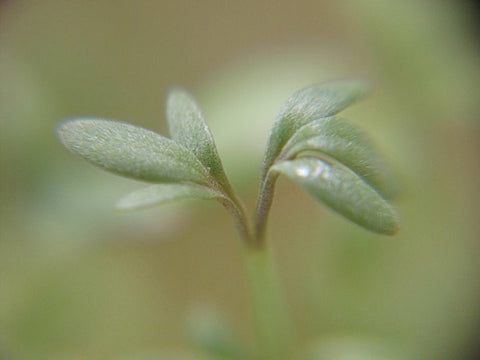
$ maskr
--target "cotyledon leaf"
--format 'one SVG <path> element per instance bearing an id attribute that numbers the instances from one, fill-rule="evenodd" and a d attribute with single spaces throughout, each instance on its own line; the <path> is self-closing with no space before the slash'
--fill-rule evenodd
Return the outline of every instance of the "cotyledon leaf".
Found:
<path id="1" fill-rule="evenodd" d="M 346 120 L 338 117 L 330 117 L 315 120 L 301 127 L 289 140 L 285 145 L 282 152 L 282 157 L 288 158 L 292 158 L 304 152 L 318 152 L 328 156 L 338 161 L 351 169 L 356 173 L 361 176 L 370 184 L 387 197 L 393 194 L 394 190 L 394 183 L 391 172 L 373 144 L 364 132 Z"/>
<path id="2" fill-rule="evenodd" d="M 303 187 L 312 196 L 340 214 L 366 229 L 382 234 L 393 235 L 398 229 L 398 219 L 392 206 L 376 191 L 361 178 L 349 169 L 337 163 L 330 163 L 324 160 L 315 158 L 299 158 L 289 161 L 284 161 L 274 165 L 271 170 L 283 174 Z"/>
<path id="3" fill-rule="evenodd" d="M 222 194 L 209 188 L 193 184 L 174 184 L 155 184 L 128 194 L 117 203 L 116 207 L 121 210 L 134 210 L 151 207 L 185 199 L 221 199 L 225 197 Z"/>
<path id="4" fill-rule="evenodd" d="M 365 82 L 357 80 L 342 80 L 340 81 L 334 81 L 312 85 L 296 92 L 287 100 L 279 114 L 270 134 L 264 161 L 263 170 L 265 174 L 281 151 L 283 146 L 288 140 L 299 128 L 308 123 L 319 118 L 332 116 L 341 111 L 365 95 L 368 90 L 368 86 Z"/>
<path id="5" fill-rule="evenodd" d="M 208 184 L 208 175 L 199 160 L 187 149 L 181 146 L 172 140 L 151 131 L 132 125 L 116 121 L 97 119 L 75 119 L 61 124 L 58 129 L 59 138 L 66 148 L 84 158 L 90 162 L 106 170 L 134 179 L 157 183 L 162 182 L 177 182 L 188 181 L 201 184 Z"/>
<path id="6" fill-rule="evenodd" d="M 185 147 L 195 154 L 200 161 L 222 186 L 228 188 L 228 181 L 225 174 L 210 130 L 198 106 L 193 98 L 185 91 L 177 88 L 176 88 L 171 90 L 167 97 L 166 110 L 169 129 L 172 139 Z"/>

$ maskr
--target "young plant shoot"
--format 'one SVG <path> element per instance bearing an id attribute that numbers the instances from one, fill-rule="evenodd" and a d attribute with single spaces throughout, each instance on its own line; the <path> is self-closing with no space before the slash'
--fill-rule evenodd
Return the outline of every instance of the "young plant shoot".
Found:
<path id="1" fill-rule="evenodd" d="M 392 194 L 391 179 L 382 158 L 364 133 L 354 125 L 337 114 L 365 95 L 368 88 L 364 82 L 343 80 L 312 85 L 293 94 L 282 108 L 270 133 L 261 171 L 258 199 L 253 224 L 248 218 L 225 173 L 211 133 L 196 102 L 186 91 L 177 88 L 170 91 L 165 105 L 170 138 L 136 126 L 116 121 L 91 118 L 81 118 L 63 122 L 58 128 L 58 136 L 67 149 L 97 166 L 122 176 L 154 184 L 127 195 L 117 203 L 117 208 L 128 210 L 140 209 L 189 198 L 218 200 L 231 215 L 245 247 L 245 258 L 252 291 L 253 311 L 257 326 L 258 353 L 255 358 L 266 359 L 290 359 L 294 344 L 293 330 L 285 311 L 283 296 L 279 288 L 269 248 L 266 243 L 265 229 L 277 178 L 283 175 L 300 186 L 315 199 L 347 219 L 368 230 L 379 234 L 392 235 L 398 231 L 398 219 L 395 211 L 387 200 Z"/>

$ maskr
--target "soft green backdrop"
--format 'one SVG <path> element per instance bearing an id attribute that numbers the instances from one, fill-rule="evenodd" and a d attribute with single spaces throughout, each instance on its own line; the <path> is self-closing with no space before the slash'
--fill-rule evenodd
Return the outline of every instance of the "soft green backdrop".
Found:
<path id="1" fill-rule="evenodd" d="M 239 240 L 227 215 L 217 204 L 195 202 L 127 215 L 114 212 L 112 204 L 125 193 L 143 185 L 99 171 L 63 150 L 55 137 L 54 126 L 66 117 L 95 116 L 123 120 L 165 133 L 164 96 L 171 85 L 181 85 L 194 92 L 209 122 L 226 169 L 249 209 L 253 208 L 259 167 L 268 131 L 281 104 L 294 91 L 311 83 L 335 78 L 362 77 L 374 83 L 373 95 L 344 114 L 369 132 L 396 167 L 402 189 L 396 202 L 402 221 L 400 234 L 391 239 L 369 233 L 322 208 L 291 182 L 280 181 L 269 228 L 300 339 L 307 357 L 326 359 L 470 359 L 480 332 L 479 234 L 480 60 L 470 9 L 455 1 L 398 1 L 376 0 L 342 1 L 110 1 L 15 0 L 0 4 L 0 359 L 18 359 L 173 359 L 185 353 L 197 359 L 203 351 L 189 341 L 189 326 L 199 331 L 217 316 L 223 316 L 240 342 L 253 343 L 248 293 L 241 262 Z"/>

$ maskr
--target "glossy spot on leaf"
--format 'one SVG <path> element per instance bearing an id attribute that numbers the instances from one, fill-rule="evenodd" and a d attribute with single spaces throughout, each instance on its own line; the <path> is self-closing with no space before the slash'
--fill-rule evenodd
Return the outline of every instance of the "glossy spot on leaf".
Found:
<path id="1" fill-rule="evenodd" d="M 398 230 L 398 221 L 396 213 L 390 204 L 374 189 L 361 178 L 349 169 L 337 163 L 331 163 L 322 159 L 314 158 L 299 158 L 294 160 L 281 162 L 273 166 L 272 170 L 281 173 L 300 185 L 312 196 L 340 214 L 359 225 L 367 229 L 378 233 L 392 235 Z"/>

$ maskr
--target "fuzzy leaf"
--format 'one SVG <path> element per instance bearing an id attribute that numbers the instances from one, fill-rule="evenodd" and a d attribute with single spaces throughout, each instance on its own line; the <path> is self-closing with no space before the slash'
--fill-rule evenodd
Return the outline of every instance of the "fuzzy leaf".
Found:
<path id="1" fill-rule="evenodd" d="M 172 139 L 185 147 L 195 154 L 200 161 L 215 178 L 225 187 L 228 182 L 225 174 L 210 130 L 198 106 L 192 97 L 186 92 L 178 88 L 172 90 L 169 94 L 167 98 L 166 110 L 169 129 Z"/>
<path id="2" fill-rule="evenodd" d="M 283 148 L 283 152 L 286 158 L 292 158 L 304 152 L 318 152 L 328 156 L 338 161 L 349 168 L 362 177 L 385 196 L 391 195 L 393 191 L 393 183 L 390 172 L 385 163 L 368 137 L 358 128 L 346 120 L 336 117 L 315 120 L 301 127 L 289 140 Z"/>
<path id="3" fill-rule="evenodd" d="M 152 207 L 183 199 L 216 199 L 223 198 L 223 195 L 215 191 L 205 187 L 192 184 L 156 184 L 136 191 L 129 194 L 120 200 L 117 204 L 117 208 L 121 210 L 134 210 Z"/>
<path id="4" fill-rule="evenodd" d="M 171 140 L 153 132 L 139 127 L 115 121 L 94 119 L 78 119 L 65 122 L 58 127 L 58 134 L 65 147 L 74 153 L 79 155 L 94 164 L 104 169 L 130 178 L 152 182 L 168 182 L 189 181 L 201 184 L 207 184 L 208 175 L 200 162 L 190 151 Z"/>
<path id="5" fill-rule="evenodd" d="M 314 120 L 331 116 L 341 111 L 363 96 L 367 91 L 368 87 L 364 82 L 343 80 L 312 85 L 293 94 L 286 102 L 277 118 L 270 135 L 264 160 L 264 173 L 266 173 L 282 150 L 282 148 L 292 135 L 301 127 Z"/>
<path id="6" fill-rule="evenodd" d="M 394 210 L 387 201 L 361 178 L 344 166 L 315 158 L 299 158 L 294 160 L 281 162 L 273 166 L 272 170 L 283 174 L 299 184 L 312 196 L 340 214 L 366 229 L 382 234 L 393 235 L 398 229 L 398 221 Z"/>

